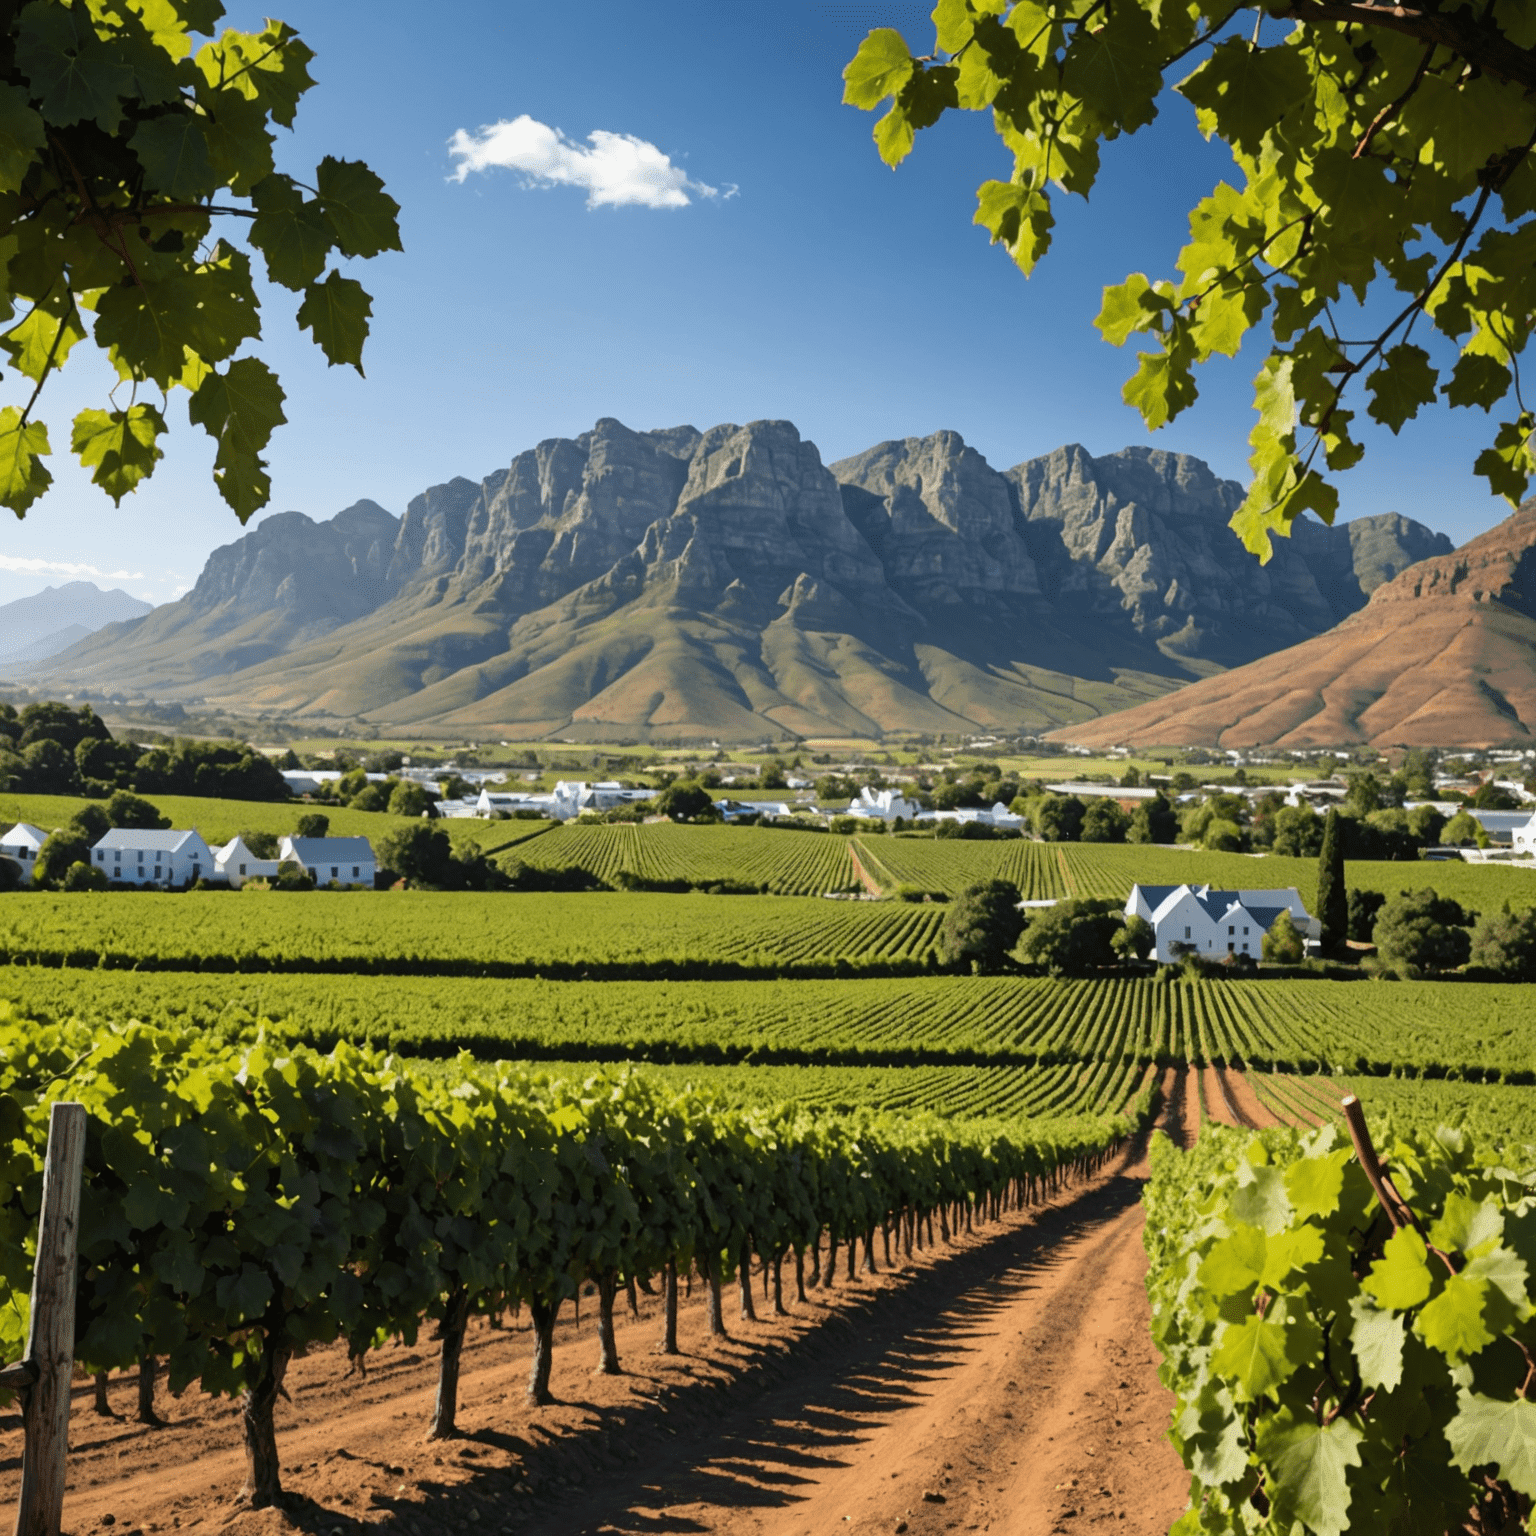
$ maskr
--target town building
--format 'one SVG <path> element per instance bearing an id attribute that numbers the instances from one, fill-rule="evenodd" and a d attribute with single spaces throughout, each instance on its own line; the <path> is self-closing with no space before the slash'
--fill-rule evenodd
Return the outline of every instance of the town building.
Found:
<path id="1" fill-rule="evenodd" d="M 1321 923 L 1307 912 L 1296 888 L 1257 890 L 1217 890 L 1207 885 L 1134 885 L 1124 908 L 1126 917 L 1141 916 L 1155 933 L 1154 958 L 1163 963 L 1175 963 L 1189 948 L 1206 958 L 1222 958 L 1230 954 L 1260 958 L 1263 936 L 1283 911 L 1288 913 L 1305 940 L 1315 942 L 1321 939 Z"/>
<path id="2" fill-rule="evenodd" d="M 213 878 L 216 873 L 215 859 L 208 845 L 196 830 L 161 830 L 115 828 L 107 832 L 91 849 L 91 862 L 114 883 L 138 886 L 150 885 L 168 889 L 186 887 L 203 878 Z"/>
<path id="3" fill-rule="evenodd" d="M 892 821 L 899 818 L 909 821 L 915 820 L 923 809 L 916 801 L 909 799 L 896 790 L 890 789 L 875 790 L 866 785 L 849 804 L 847 814 L 859 817 Z"/>

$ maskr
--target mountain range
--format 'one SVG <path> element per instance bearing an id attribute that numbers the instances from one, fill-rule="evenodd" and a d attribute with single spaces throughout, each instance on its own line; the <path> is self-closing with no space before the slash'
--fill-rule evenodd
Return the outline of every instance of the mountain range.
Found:
<path id="1" fill-rule="evenodd" d="M 14 670 L 47 659 L 110 623 L 137 618 L 149 613 L 154 606 L 119 589 L 103 590 L 90 581 L 81 580 L 50 588 L 0 606 L 0 672 Z"/>
<path id="2" fill-rule="evenodd" d="M 1484 747 L 1531 742 L 1536 735 L 1536 506 L 1535 500 L 1456 550 L 1423 560 L 1375 587 L 1366 605 L 1327 633 L 1189 687 L 1165 699 L 1055 733 L 1080 745 L 1137 744 L 1310 747 L 1351 745 Z"/>
<path id="3" fill-rule="evenodd" d="M 195 586 L 178 601 L 90 636 L 34 669 L 42 680 L 312 718 L 357 718 L 383 728 L 516 738 L 732 740 L 1063 727 L 1135 705 L 1329 631 L 1412 563 L 1452 551 L 1446 537 L 1395 513 L 1330 528 L 1308 521 L 1260 568 L 1225 526 L 1243 491 L 1192 457 L 1138 447 L 1097 458 L 1073 445 L 999 473 L 953 431 L 887 442 L 829 465 L 788 421 L 637 432 L 606 418 L 578 438 L 546 440 L 481 480 L 455 479 L 414 497 L 400 518 L 366 500 L 321 523 L 295 511 L 272 516 L 210 557 Z"/>

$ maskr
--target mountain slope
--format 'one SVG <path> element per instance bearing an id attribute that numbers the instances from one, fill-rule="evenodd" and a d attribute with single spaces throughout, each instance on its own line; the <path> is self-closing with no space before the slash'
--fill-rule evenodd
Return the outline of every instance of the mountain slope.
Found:
<path id="1" fill-rule="evenodd" d="M 1137 704 L 1255 653 L 1263 636 L 1313 634 L 1367 598 L 1347 534 L 1318 529 L 1306 561 L 1288 556 L 1233 597 L 1242 558 L 1224 525 L 1238 490 L 1192 459 L 1134 450 L 1099 461 L 1073 448 L 1001 475 L 952 431 L 886 443 L 829 467 L 787 421 L 639 432 L 606 418 L 578 438 L 547 440 L 480 482 L 458 479 L 414 497 L 400 520 L 363 502 L 326 524 L 284 513 L 214 555 L 192 593 L 125 630 L 85 640 L 50 664 L 58 680 L 314 717 L 364 718 L 374 725 L 527 738 L 541 736 L 762 739 L 766 735 L 866 735 L 1050 728 Z M 1408 563 L 1407 545 L 1440 537 L 1402 519 L 1370 533 L 1369 575 Z M 1254 612 L 1262 595 L 1269 625 L 1243 639 L 1221 606 Z M 1180 564 L 1177 542 L 1198 532 L 1207 555 Z"/>
<path id="2" fill-rule="evenodd" d="M 1305 747 L 1348 744 L 1481 747 L 1536 738 L 1536 502 L 1531 502 L 1496 527 L 1451 553 L 1421 561 L 1375 587 L 1367 606 L 1324 635 L 1188 688 L 1177 695 L 1055 733 L 1059 738 L 1087 746 L 1117 744 Z"/>

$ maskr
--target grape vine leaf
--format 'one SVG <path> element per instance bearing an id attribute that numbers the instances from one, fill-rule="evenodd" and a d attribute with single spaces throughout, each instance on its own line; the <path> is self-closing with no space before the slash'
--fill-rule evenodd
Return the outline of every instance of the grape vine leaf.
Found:
<path id="1" fill-rule="evenodd" d="M 0 412 L 0 501 L 21 516 L 52 481 L 51 471 L 39 460 L 50 452 L 46 426 L 40 422 L 23 422 L 20 411 L 14 406 L 6 406 Z"/>
<path id="2" fill-rule="evenodd" d="M 1302 1221 L 1330 1216 L 1338 1209 L 1343 1186 L 1344 1168 L 1350 1157 L 1349 1149 L 1338 1148 L 1323 1156 L 1304 1157 L 1289 1165 L 1285 1172 L 1285 1185 L 1296 1219 Z"/>
<path id="3" fill-rule="evenodd" d="M 19 191 L 34 155 L 46 145 L 46 132 L 42 118 L 29 104 L 26 90 L 14 85 L 0 85 L 0 193 Z"/>
<path id="4" fill-rule="evenodd" d="M 332 271 L 323 282 L 309 285 L 297 316 L 299 327 L 310 329 L 331 366 L 350 363 L 362 376 L 362 349 L 368 333 L 372 302 L 360 283 Z"/>
<path id="5" fill-rule="evenodd" d="M 1361 1283 L 1362 1290 L 1374 1297 L 1381 1307 L 1395 1311 L 1404 1311 L 1420 1305 L 1429 1298 L 1432 1287 L 1432 1276 L 1427 1263 L 1427 1249 L 1423 1238 L 1412 1227 L 1404 1227 L 1392 1235 L 1384 1244 L 1382 1257 L 1376 1261 Z"/>
<path id="6" fill-rule="evenodd" d="M 1377 1310 L 1365 1296 L 1356 1295 L 1350 1302 L 1350 1310 L 1354 1320 L 1351 1341 L 1360 1372 L 1361 1382 L 1367 1387 L 1392 1391 L 1401 1383 L 1403 1374 L 1403 1352 L 1407 1332 L 1403 1319 L 1392 1312 Z"/>
<path id="7" fill-rule="evenodd" d="M 242 358 L 232 362 L 225 373 L 210 371 L 189 401 L 189 417 L 216 439 L 219 445 L 215 463 L 215 479 L 224 498 L 244 523 L 270 496 L 270 484 L 261 455 L 274 428 L 286 420 L 281 407 L 285 398 L 274 373 L 257 358 Z"/>
<path id="8" fill-rule="evenodd" d="M 1503 1236 L 1503 1215 L 1492 1200 L 1476 1201 L 1456 1189 L 1447 1195 L 1441 1215 L 1430 1228 L 1429 1239 L 1436 1247 L 1448 1252 L 1461 1252 L 1472 1256 L 1485 1247 L 1496 1245 Z"/>
<path id="9" fill-rule="evenodd" d="M 1251 1402 L 1270 1395 L 1292 1375 L 1297 1364 L 1288 1353 L 1287 1328 L 1267 1318 L 1255 1316 L 1238 1323 L 1226 1325 L 1211 1368 L 1219 1376 L 1233 1383 L 1234 1397 L 1241 1402 Z"/>
<path id="10" fill-rule="evenodd" d="M 105 411 L 87 407 L 75 417 L 71 445 L 83 466 L 93 470 L 92 480 L 118 503 L 146 477 L 163 454 L 156 441 L 165 429 L 165 421 L 155 406 L 140 402 L 124 410 Z"/>
<path id="11" fill-rule="evenodd" d="M 316 185 L 320 204 L 335 233 L 337 249 L 346 257 L 370 258 L 388 250 L 401 250 L 398 226 L 399 204 L 384 191 L 383 181 L 362 162 L 343 161 L 327 155 L 318 166 Z"/>
<path id="12" fill-rule="evenodd" d="M 1364 1433 L 1345 1415 L 1324 1426 L 1308 1416 L 1300 1416 L 1284 1408 L 1260 1426 L 1257 1451 L 1269 1470 L 1268 1490 L 1283 1523 L 1298 1518 L 1320 1536 L 1338 1536 L 1348 1528 L 1350 1499 L 1348 1468 L 1361 1466 L 1359 1447 Z"/>
<path id="13" fill-rule="evenodd" d="M 1272 1236 L 1283 1232 L 1290 1221 L 1292 1212 L 1284 1171 L 1277 1167 L 1246 1164 L 1239 1168 L 1240 1188 L 1231 1196 L 1230 1209 L 1237 1219 L 1259 1227 Z"/>
<path id="14" fill-rule="evenodd" d="M 1493 1340 L 1494 1336 L 1487 1327 L 1483 1316 L 1487 1282 L 1479 1277 L 1462 1273 L 1450 1276 L 1441 1292 L 1423 1307 L 1415 1322 L 1415 1331 L 1431 1347 L 1441 1352 L 1453 1365 L 1476 1353 Z"/>
<path id="15" fill-rule="evenodd" d="M 871 110 L 887 97 L 896 95 L 910 78 L 916 66 L 909 48 L 900 32 L 892 28 L 877 28 L 869 33 L 844 71 L 844 104 Z"/>
<path id="16" fill-rule="evenodd" d="M 1529 1498 L 1536 1498 L 1536 1405 L 1522 1397 L 1506 1403 L 1464 1390 L 1459 1393 L 1457 1413 L 1445 1429 L 1456 1466 L 1469 1474 L 1479 1467 L 1491 1464 L 1496 1468 L 1498 1476 Z"/>

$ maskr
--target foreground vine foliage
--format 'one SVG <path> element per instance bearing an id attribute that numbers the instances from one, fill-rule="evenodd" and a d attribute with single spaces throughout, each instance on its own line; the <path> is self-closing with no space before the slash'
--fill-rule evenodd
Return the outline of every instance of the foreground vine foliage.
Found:
<path id="1" fill-rule="evenodd" d="M 876 1236 L 911 1243 L 1031 1199 L 1073 1172 L 1092 1168 L 1151 1112 L 1150 1087 L 1127 1117 L 952 1121 L 928 1115 L 808 1112 L 793 1106 L 746 1109 L 629 1077 L 570 1083 L 461 1057 L 447 1072 L 341 1044 L 327 1055 L 262 1033 L 236 1046 L 192 1028 L 48 1023 L 0 1012 L 0 1351 L 16 1358 L 24 1336 L 49 1102 L 76 1099 L 90 1112 L 80 1237 L 78 1360 L 94 1371 L 165 1357 L 172 1391 L 191 1383 L 242 1398 L 250 1503 L 265 1506 L 282 1498 L 272 1414 L 290 1359 L 309 1346 L 344 1338 L 355 1356 L 435 1319 L 443 1347 L 434 1434 L 453 1434 L 459 1354 L 469 1314 L 527 1305 L 535 1334 L 529 1398 L 548 1402 L 554 1322 L 559 1306 L 590 1279 L 598 1289 L 602 1370 L 619 1370 L 611 1310 L 621 1285 L 662 1276 L 668 1319 L 662 1347 L 675 1350 L 676 1277 L 695 1266 L 709 1284 L 711 1327 L 722 1333 L 721 1280 L 738 1273 L 748 1316 L 752 1260 L 767 1266 L 782 1300 L 781 1263 L 792 1253 L 801 1299 L 808 1253 L 814 1284 L 827 1238 L 829 1283 L 842 1244 L 851 1276 L 858 1244 L 873 1264 Z"/>
<path id="2" fill-rule="evenodd" d="M 1385 1136 L 1388 1211 L 1334 1126 L 1311 1132 L 1206 1130 L 1188 1154 L 1155 1135 L 1145 1204 L 1154 1338 L 1164 1356 L 1163 1379 L 1178 1395 L 1172 1438 L 1191 1473 L 1191 1507 L 1174 1528 L 1177 1536 L 1208 1533 L 1388 1531 L 1490 1533 L 1525 1528 L 1536 1490 L 1536 1327 L 1529 1268 L 1536 1257 L 1536 1173 L 1516 1169 L 1453 1129 Z"/>
<path id="3" fill-rule="evenodd" d="M 1518 503 L 1536 468 L 1536 414 L 1518 375 L 1536 309 L 1531 256 L 1536 234 L 1536 6 L 1455 1 L 1400 5 L 1350 0 L 937 0 L 933 50 L 916 52 L 894 28 L 871 31 L 845 72 L 845 102 L 867 110 L 891 103 L 873 130 L 880 155 L 894 167 L 913 149 L 914 135 L 952 109 L 989 112 L 1014 165 L 1010 178 L 981 184 L 975 218 L 1028 274 L 1052 242 L 1052 187 L 1086 197 L 1098 177 L 1102 147 L 1153 122 L 1169 85 L 1193 105 L 1198 132 L 1231 148 L 1238 186 L 1223 180 L 1189 212 L 1190 237 L 1168 278 L 1137 274 L 1106 290 L 1097 327 L 1110 342 L 1148 341 L 1123 395 L 1157 429 L 1196 401 L 1196 367 L 1216 355 L 1235 356 L 1252 330 L 1268 328 L 1273 343 L 1256 381 L 1251 488 L 1231 525 L 1267 561 L 1272 540 L 1309 508 L 1331 523 L 1339 496 L 1321 471 L 1347 469 L 1362 457 L 1345 396 L 1357 379 L 1370 397 L 1366 413 L 1395 432 L 1435 400 L 1502 413 L 1474 467 L 1494 491 Z M 1411 334 L 1421 320 L 1459 354 L 1447 370 Z"/>
<path id="4" fill-rule="evenodd" d="M 33 414 L 44 385 L 82 341 L 104 350 L 120 381 L 106 407 L 87 407 L 74 420 L 69 445 L 100 487 L 118 503 L 155 469 L 170 390 L 187 390 L 189 418 L 216 439 L 215 483 L 242 523 L 267 502 L 271 488 L 261 453 L 284 415 L 279 379 L 259 357 L 234 354 L 263 335 L 249 252 L 212 231 L 215 219 L 241 221 L 270 281 L 303 296 L 296 316 L 332 364 L 360 365 L 372 308 L 368 293 L 331 261 L 400 249 L 396 204 L 366 164 L 324 157 L 309 183 L 274 169 L 274 127 L 292 127 L 313 54 L 289 25 L 269 20 L 261 32 L 215 31 L 225 8 L 218 0 L 14 0 L 0 8 L 0 307 L 0 347 L 29 388 L 25 402 L 0 408 L 0 503 L 22 516 L 51 483 L 49 429 Z"/>

